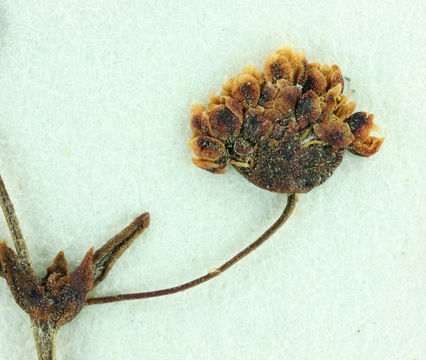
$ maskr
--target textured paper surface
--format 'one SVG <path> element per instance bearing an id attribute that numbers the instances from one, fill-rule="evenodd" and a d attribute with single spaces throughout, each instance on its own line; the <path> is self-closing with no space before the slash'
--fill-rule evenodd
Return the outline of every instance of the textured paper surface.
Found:
<path id="1" fill-rule="evenodd" d="M 219 265 L 262 233 L 282 211 L 286 197 L 256 188 L 232 170 L 218 177 L 194 167 L 191 163 L 189 109 L 193 102 L 208 103 L 208 93 L 219 93 L 222 83 L 251 62 L 261 69 L 268 54 L 287 44 L 306 52 L 308 60 L 339 65 L 350 83 L 357 109 L 372 112 L 386 140 L 379 154 L 367 159 L 347 154 L 332 178 L 308 194 L 300 196 L 295 215 L 268 243 L 219 278 L 189 291 L 168 297 L 85 308 L 77 319 L 60 330 L 57 341 L 58 360 L 97 359 L 296 359 L 426 360 L 425 187 L 425 5 L 423 1 L 376 2 L 370 1 L 175 1 L 33 1 L 9 0 L 0 2 L 0 170 L 16 208 L 37 271 L 41 276 L 58 251 L 63 249 L 72 268 L 78 264 L 90 246 L 97 247 L 145 210 L 151 213 L 151 226 L 121 259 L 93 295 L 153 290 L 179 284 L 201 275 Z M 28 318 L 12 300 L 4 281 L 0 281 L 0 360 L 36 359 Z M 11 243 L 5 221 L 0 219 L 0 233 Z"/>

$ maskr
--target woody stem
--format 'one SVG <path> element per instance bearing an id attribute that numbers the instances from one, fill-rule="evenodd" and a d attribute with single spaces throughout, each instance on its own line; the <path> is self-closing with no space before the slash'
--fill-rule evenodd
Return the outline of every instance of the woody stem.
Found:
<path id="1" fill-rule="evenodd" d="M 281 225 L 285 223 L 294 210 L 297 199 L 297 194 L 288 194 L 287 203 L 283 212 L 273 225 L 269 228 L 255 241 L 243 250 L 230 259 L 218 268 L 201 277 L 177 286 L 169 288 L 154 291 L 146 292 L 103 297 L 93 298 L 87 299 L 87 305 L 100 304 L 128 300 L 143 299 L 160 296 L 172 294 L 194 287 L 214 278 L 228 269 L 261 245 L 277 231 Z"/>
<path id="2" fill-rule="evenodd" d="M 40 323 L 34 322 L 32 325 L 33 329 L 33 333 L 37 352 L 38 356 L 38 360 L 56 360 L 56 338 L 57 328 L 51 324 L 42 322 Z"/>
<path id="3" fill-rule="evenodd" d="M 5 187 L 5 185 L 0 175 L 0 204 L 2 209 L 10 231 L 14 244 L 18 257 L 25 263 L 31 267 L 31 263 L 29 253 L 24 239 L 20 228 L 18 219 L 12 202 Z"/>

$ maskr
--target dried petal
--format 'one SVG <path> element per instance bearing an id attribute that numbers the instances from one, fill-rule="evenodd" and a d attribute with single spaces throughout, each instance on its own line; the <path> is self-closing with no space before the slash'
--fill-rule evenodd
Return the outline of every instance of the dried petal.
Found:
<path id="1" fill-rule="evenodd" d="M 282 78 L 289 79 L 292 73 L 292 68 L 290 64 L 287 59 L 277 54 L 272 54 L 266 60 L 264 73 L 267 80 L 274 82 Z"/>
<path id="2" fill-rule="evenodd" d="M 318 124 L 314 125 L 313 129 L 317 137 L 321 140 L 325 141 L 333 146 L 340 147 L 345 147 L 349 145 L 354 141 L 354 137 L 350 130 L 349 125 L 339 120 L 334 120 L 332 121 L 322 122 Z"/>
<path id="3" fill-rule="evenodd" d="M 241 123 L 232 113 L 226 106 L 222 105 L 218 105 L 212 109 L 209 119 L 210 123 L 210 134 L 215 137 L 225 141 L 232 138 L 236 137 L 239 133 L 241 127 Z"/>
<path id="4" fill-rule="evenodd" d="M 356 142 L 364 142 L 368 137 L 370 133 L 374 126 L 374 114 L 369 114 L 365 112 L 358 112 L 351 115 L 351 116 L 344 120 L 349 126 L 352 133 L 354 134 Z"/>
<path id="5" fill-rule="evenodd" d="M 286 46 L 276 52 L 281 56 L 282 59 L 286 59 L 291 65 L 291 72 L 288 77 L 283 77 L 290 81 L 293 86 L 300 83 L 299 81 L 303 81 L 306 75 L 307 65 L 306 58 L 304 52 L 297 52 L 293 50 L 290 46 Z"/>
<path id="6" fill-rule="evenodd" d="M 294 113 L 296 105 L 302 93 L 302 91 L 299 87 L 295 86 L 288 86 L 281 89 L 275 99 L 273 107 L 285 115 L 292 114 Z"/>
<path id="7" fill-rule="evenodd" d="M 193 158 L 192 161 L 194 165 L 202 169 L 206 170 L 215 174 L 222 174 L 226 172 L 226 163 L 223 164 L 211 162 L 211 161 Z"/>
<path id="8" fill-rule="evenodd" d="M 306 62 L 305 56 L 303 52 L 299 53 L 296 52 L 287 46 L 277 51 L 276 53 L 269 56 L 266 61 L 264 71 L 266 80 L 274 82 L 280 79 L 287 79 L 294 85 L 304 80 L 305 76 Z"/>
<path id="9" fill-rule="evenodd" d="M 190 146 L 193 150 L 196 156 L 202 159 L 207 160 L 214 161 L 218 160 L 224 156 L 226 156 L 226 148 L 222 142 L 214 138 L 207 136 L 200 136 L 195 138 L 190 142 Z"/>
<path id="10" fill-rule="evenodd" d="M 225 104 L 225 105 L 233 114 L 236 118 L 242 121 L 243 117 L 243 109 L 241 105 L 235 100 L 231 97 L 222 97 L 221 100 L 221 102 Z"/>
<path id="11" fill-rule="evenodd" d="M 270 131 L 272 124 L 268 118 L 265 118 L 262 111 L 258 109 L 249 109 L 246 113 L 243 128 L 243 135 L 248 139 L 254 143 L 258 142 L 258 141 Z"/>
<path id="12" fill-rule="evenodd" d="M 205 135 L 207 135 L 209 130 L 208 125 L 208 118 L 205 107 L 202 105 L 197 103 L 192 106 L 192 107 L 190 111 L 190 122 L 193 133 L 194 136 Z"/>
<path id="13" fill-rule="evenodd" d="M 264 112 L 264 117 L 268 119 L 272 124 L 274 124 L 278 122 L 283 124 L 283 122 L 286 122 L 286 124 L 289 120 L 289 118 L 284 116 L 281 112 L 276 109 L 272 108 L 273 109 L 269 109 Z"/>
<path id="14" fill-rule="evenodd" d="M 318 97 L 316 93 L 312 90 L 308 90 L 305 94 L 302 95 L 296 107 L 296 119 L 298 123 L 300 129 L 303 129 L 317 120 L 321 113 L 320 102 Z"/>
<path id="15" fill-rule="evenodd" d="M 211 137 L 205 136 L 200 136 L 193 139 L 189 144 L 193 150 L 195 154 L 199 159 L 193 159 L 193 163 L 197 166 L 201 168 L 205 169 L 214 173 L 223 173 L 226 163 L 228 157 L 228 153 L 224 144 L 219 140 Z"/>
<path id="16" fill-rule="evenodd" d="M 379 138 L 371 136 L 367 138 L 367 139 L 364 143 L 356 142 L 350 145 L 349 150 L 353 153 L 361 156 L 368 157 L 375 154 L 377 152 L 378 152 L 384 140 L 384 137 L 380 138 Z"/>
<path id="17" fill-rule="evenodd" d="M 233 85 L 235 78 L 231 78 L 223 84 L 222 85 L 222 95 L 225 96 L 231 96 L 232 90 Z"/>
<path id="18" fill-rule="evenodd" d="M 245 108 L 251 107 L 256 105 L 259 99 L 260 95 L 260 88 L 257 80 L 254 76 L 247 74 L 242 74 L 236 78 L 233 82 L 232 90 L 232 94 L 233 98 L 241 102 Z"/>
<path id="19" fill-rule="evenodd" d="M 329 65 L 325 64 L 321 64 L 317 63 L 316 66 L 317 64 L 316 68 L 320 70 L 327 80 L 327 84 L 328 84 L 332 74 L 334 70 Z M 312 65 L 311 63 L 310 65 Z"/>
<path id="20" fill-rule="evenodd" d="M 356 103 L 352 102 L 347 103 L 349 104 L 344 104 L 339 107 L 335 113 L 335 114 L 339 119 L 343 121 L 345 119 L 350 116 L 355 109 L 356 107 Z"/>
<path id="21" fill-rule="evenodd" d="M 289 124 L 295 123 L 292 118 L 293 117 L 285 116 L 282 113 L 275 109 L 269 109 L 264 112 L 264 117 L 270 121 L 272 125 L 272 129 L 270 133 L 271 137 L 277 140 L 282 139 L 284 135 L 289 128 Z"/>
<path id="22" fill-rule="evenodd" d="M 260 87 L 262 87 L 263 86 L 265 82 L 265 78 L 263 73 L 255 69 L 255 65 L 251 64 L 246 66 L 242 69 L 242 72 L 243 74 L 247 74 L 252 76 L 255 77 Z"/>
<path id="23" fill-rule="evenodd" d="M 327 81 L 325 77 L 320 70 L 319 70 L 315 67 L 309 67 L 307 74 L 307 78 L 303 86 L 303 92 L 308 92 L 306 91 L 312 90 L 318 95 L 320 96 L 324 94 L 326 90 L 327 86 Z"/>
<path id="24" fill-rule="evenodd" d="M 334 87 L 339 84 L 341 85 L 341 92 L 343 92 L 344 86 L 344 80 L 340 69 L 337 65 L 333 65 L 332 67 L 333 71 L 331 74 L 329 83 L 327 87 L 329 89 Z"/>
<path id="25" fill-rule="evenodd" d="M 212 136 L 224 141 L 232 141 L 240 132 L 242 124 L 242 109 L 238 102 L 229 97 L 224 97 L 220 100 L 223 104 L 213 105 L 210 110 L 209 117 L 209 132 Z"/>
<path id="26" fill-rule="evenodd" d="M 259 100 L 258 101 L 258 105 L 259 105 L 266 108 L 271 107 L 278 91 L 277 87 L 272 84 L 270 81 L 266 82 L 261 91 Z"/>
<path id="27" fill-rule="evenodd" d="M 99 249 L 94 253 L 93 260 L 93 278 L 94 282 L 93 287 L 95 286 L 104 279 L 116 261 L 133 242 L 149 225 L 149 213 L 143 213 L 143 214 L 134 219 L 130 224 L 108 241 Z"/>
<path id="28" fill-rule="evenodd" d="M 322 107 L 321 111 L 321 115 L 319 121 L 328 121 L 333 113 L 335 109 L 336 105 L 336 101 L 337 97 L 341 94 L 341 85 L 339 84 L 329 90 L 328 91 L 325 97 L 325 101 Z"/>
<path id="29" fill-rule="evenodd" d="M 302 85 L 306 82 L 307 78 L 308 71 L 309 67 L 308 62 L 304 59 L 302 59 L 301 62 L 294 71 L 294 76 L 293 83 L 298 85 Z"/>
<path id="30" fill-rule="evenodd" d="M 253 150 L 252 145 L 245 138 L 241 137 L 239 137 L 235 142 L 233 148 L 234 154 L 237 156 L 238 160 L 246 162 L 250 157 Z"/>

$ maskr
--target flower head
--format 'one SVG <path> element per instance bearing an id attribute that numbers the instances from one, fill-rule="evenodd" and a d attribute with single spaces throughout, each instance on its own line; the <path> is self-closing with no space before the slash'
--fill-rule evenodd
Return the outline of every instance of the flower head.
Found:
<path id="1" fill-rule="evenodd" d="M 331 175 L 342 160 L 345 149 L 362 156 L 370 156 L 378 151 L 384 139 L 370 136 L 370 132 L 374 129 L 373 115 L 365 112 L 353 113 L 356 105 L 343 94 L 344 81 L 340 68 L 336 65 L 329 66 L 316 63 L 308 63 L 303 52 L 296 52 L 287 46 L 267 58 L 263 74 L 250 65 L 243 69 L 241 74 L 227 81 L 223 86 L 223 93 L 221 97 L 211 95 L 208 108 L 196 103 L 191 110 L 191 127 L 193 131 L 193 138 L 190 144 L 196 156 L 193 161 L 196 166 L 217 174 L 224 173 L 227 165 L 231 165 L 251 182 L 260 187 L 272 191 L 283 193 L 303 193 L 322 183 Z"/>

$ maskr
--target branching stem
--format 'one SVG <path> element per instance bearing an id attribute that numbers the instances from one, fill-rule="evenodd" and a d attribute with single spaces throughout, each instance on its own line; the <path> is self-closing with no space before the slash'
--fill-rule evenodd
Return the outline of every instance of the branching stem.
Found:
<path id="1" fill-rule="evenodd" d="M 221 266 L 205 275 L 193 280 L 177 286 L 169 288 L 154 291 L 129 294 L 124 294 L 112 296 L 92 298 L 87 299 L 87 304 L 102 304 L 127 300 L 144 299 L 177 293 L 196 286 L 214 278 L 228 269 L 261 245 L 277 231 L 281 225 L 285 223 L 294 210 L 297 199 L 297 194 L 289 194 L 287 200 L 286 206 L 283 212 L 273 225 L 269 228 L 255 241 L 243 250 L 230 259 Z"/>

